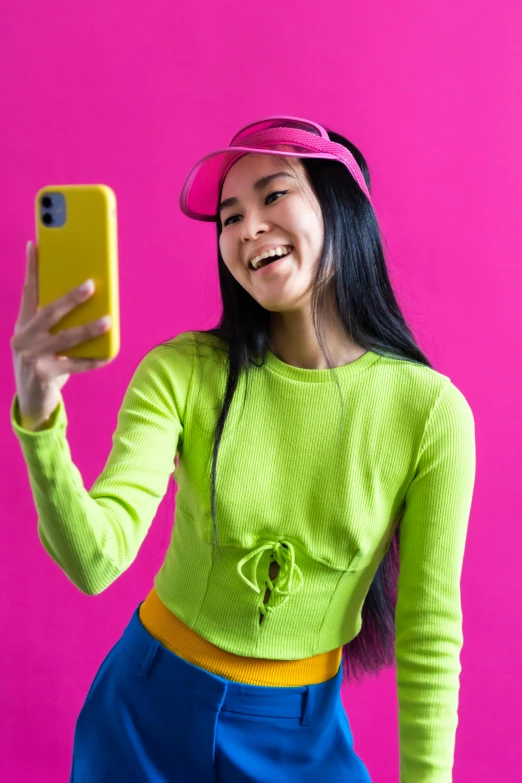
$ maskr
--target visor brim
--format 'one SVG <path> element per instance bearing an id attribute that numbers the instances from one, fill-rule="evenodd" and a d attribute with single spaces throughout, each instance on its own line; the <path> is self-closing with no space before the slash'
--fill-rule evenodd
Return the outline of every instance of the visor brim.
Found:
<path id="1" fill-rule="evenodd" d="M 292 145 L 285 140 L 285 146 L 295 146 L 295 151 L 274 149 L 270 148 L 260 149 L 249 147 L 228 147 L 210 153 L 202 158 L 194 165 L 186 179 L 180 194 L 180 209 L 189 218 L 202 221 L 217 222 L 218 216 L 217 211 L 220 186 L 224 175 L 234 163 L 246 154 L 270 155 L 280 157 L 314 158 L 338 160 L 336 156 L 323 152 L 313 152 L 308 150 L 300 145 Z"/>

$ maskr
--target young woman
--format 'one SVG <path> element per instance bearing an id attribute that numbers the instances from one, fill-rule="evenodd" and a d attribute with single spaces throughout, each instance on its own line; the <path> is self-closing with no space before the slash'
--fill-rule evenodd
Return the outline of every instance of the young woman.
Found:
<path id="1" fill-rule="evenodd" d="M 27 282 L 12 343 L 17 389 L 10 415 L 27 463 L 42 545 L 78 588 L 89 595 L 102 592 L 133 562 L 173 474 L 178 488 L 173 536 L 153 587 L 98 670 L 75 726 L 71 781 L 219 781 L 231 783 L 330 781 L 369 782 L 368 768 L 357 754 L 340 693 L 342 683 L 397 663 L 401 783 L 451 782 L 457 716 L 462 630 L 460 578 L 475 475 L 474 418 L 466 399 L 446 375 L 436 372 L 416 344 L 397 303 L 388 275 L 364 157 L 350 141 L 314 122 L 296 117 L 269 117 L 243 128 L 226 148 L 207 155 L 193 167 L 181 192 L 181 208 L 191 219 L 217 222 L 219 279 L 224 312 L 216 329 L 187 332 L 155 347 L 141 360 L 125 394 L 111 451 L 104 470 L 88 492 L 72 462 L 66 439 L 67 418 L 60 391 L 68 374 L 90 368 L 85 360 L 55 358 L 77 335 L 50 335 L 48 330 L 83 299 L 77 290 L 37 312 L 36 248 L 30 248 Z"/>

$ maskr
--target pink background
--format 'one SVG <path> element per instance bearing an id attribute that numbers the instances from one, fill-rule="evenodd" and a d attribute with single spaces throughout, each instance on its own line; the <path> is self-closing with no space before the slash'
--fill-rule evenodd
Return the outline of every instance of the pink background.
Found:
<path id="1" fill-rule="evenodd" d="M 1 638 L 0 778 L 7 783 L 54 783 L 68 779 L 75 720 L 98 666 L 148 591 L 163 559 L 173 519 L 173 493 L 168 493 L 133 566 L 100 596 L 83 596 L 45 553 L 36 533 L 37 518 L 21 451 L 8 423 L 14 387 L 10 346 L 25 274 L 25 244 L 34 234 L 33 201 L 38 188 L 53 183 L 106 183 L 118 197 L 121 292 L 121 354 L 108 368 L 72 377 L 63 393 L 69 418 L 68 436 L 73 458 L 89 489 L 106 462 L 122 397 L 138 361 L 151 346 L 184 330 L 213 327 L 219 318 L 215 225 L 190 221 L 179 210 L 179 192 L 192 163 L 211 150 L 226 144 L 241 125 L 271 113 L 307 116 L 340 130 L 363 149 L 373 177 L 373 197 L 386 241 L 391 274 L 402 307 L 420 345 L 437 368 L 462 390 L 474 411 L 477 436 L 477 475 L 462 582 L 464 641 L 454 781 L 477 783 L 518 779 L 522 762 L 520 731 L 521 676 L 520 581 L 521 349 L 520 206 L 522 202 L 521 107 L 521 13 L 519 3 L 461 2 L 294 2 L 271 0 L 262 4 L 215 1 L 77 4 L 20 0 L 3 6 L 1 23 L 2 189 L 0 252 L 2 261 L 1 354 L 1 486 L 4 536 L 0 550 Z M 375 783 L 398 782 L 398 731 L 394 668 L 342 692 L 357 749 Z"/>

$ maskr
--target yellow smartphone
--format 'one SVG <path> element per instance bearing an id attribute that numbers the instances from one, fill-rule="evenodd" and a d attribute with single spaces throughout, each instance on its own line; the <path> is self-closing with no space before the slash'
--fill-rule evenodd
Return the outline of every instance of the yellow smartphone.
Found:
<path id="1" fill-rule="evenodd" d="M 107 185 L 53 185 L 40 188 L 35 198 L 39 301 L 40 309 L 92 277 L 96 289 L 89 299 L 77 306 L 50 330 L 52 334 L 93 321 L 107 314 L 111 315 L 111 325 L 108 331 L 61 352 L 62 356 L 101 359 L 113 359 L 120 351 L 120 324 L 117 227 L 117 207 L 115 192 Z"/>

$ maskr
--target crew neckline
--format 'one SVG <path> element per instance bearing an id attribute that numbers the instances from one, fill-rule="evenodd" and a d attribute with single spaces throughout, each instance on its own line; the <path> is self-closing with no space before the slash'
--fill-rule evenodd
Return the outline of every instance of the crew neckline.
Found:
<path id="1" fill-rule="evenodd" d="M 328 368 L 320 369 L 316 369 L 302 368 L 287 364 L 280 359 L 271 351 L 267 349 L 266 358 L 266 366 L 273 371 L 285 377 L 295 381 L 323 383 L 335 382 L 335 378 Z M 338 379 L 347 379 L 356 375 L 365 370 L 375 363 L 382 356 L 369 350 L 357 358 L 347 364 L 335 368 Z"/>

